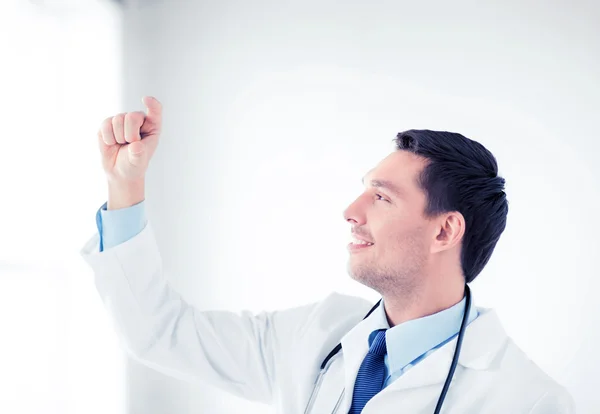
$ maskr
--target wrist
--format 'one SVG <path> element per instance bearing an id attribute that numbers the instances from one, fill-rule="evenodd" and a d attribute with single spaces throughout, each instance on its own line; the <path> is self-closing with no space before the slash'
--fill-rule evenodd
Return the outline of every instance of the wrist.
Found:
<path id="1" fill-rule="evenodd" d="M 108 180 L 108 195 L 107 210 L 113 210 L 130 207 L 145 200 L 145 182 L 142 178 L 138 180 L 127 181 L 117 180 L 119 181 Z"/>

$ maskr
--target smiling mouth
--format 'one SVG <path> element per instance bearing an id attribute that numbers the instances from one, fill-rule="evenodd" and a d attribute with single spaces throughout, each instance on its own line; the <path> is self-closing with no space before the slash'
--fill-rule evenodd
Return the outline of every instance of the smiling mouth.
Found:
<path id="1" fill-rule="evenodd" d="M 374 245 L 374 243 L 366 242 L 362 241 L 358 242 L 353 241 L 349 243 L 347 247 L 349 251 L 354 252 L 352 251 L 357 251 L 366 249 Z"/>

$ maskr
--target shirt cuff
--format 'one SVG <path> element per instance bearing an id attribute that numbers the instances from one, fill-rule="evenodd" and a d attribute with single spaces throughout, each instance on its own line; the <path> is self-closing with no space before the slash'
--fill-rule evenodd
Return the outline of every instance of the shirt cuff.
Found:
<path id="1" fill-rule="evenodd" d="M 138 234 L 145 228 L 147 221 L 145 210 L 145 200 L 130 207 L 112 210 L 107 210 L 107 203 L 104 203 L 97 212 L 96 217 L 96 221 L 100 238 L 100 251 L 114 247 L 134 237 Z"/>

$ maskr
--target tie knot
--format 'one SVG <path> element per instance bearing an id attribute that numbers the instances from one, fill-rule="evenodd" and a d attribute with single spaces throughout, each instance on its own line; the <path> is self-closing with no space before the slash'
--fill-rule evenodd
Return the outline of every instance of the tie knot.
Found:
<path id="1" fill-rule="evenodd" d="M 386 345 L 386 330 L 380 330 L 375 337 L 369 349 L 369 353 L 381 356 L 386 354 L 387 350 Z"/>

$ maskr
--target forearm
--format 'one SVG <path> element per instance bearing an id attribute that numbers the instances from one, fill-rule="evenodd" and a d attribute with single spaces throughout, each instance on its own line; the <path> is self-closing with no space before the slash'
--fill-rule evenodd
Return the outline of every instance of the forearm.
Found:
<path id="1" fill-rule="evenodd" d="M 144 201 L 145 197 L 145 180 L 137 180 L 135 181 L 108 181 L 108 190 L 107 209 L 112 210 L 130 207 Z"/>
<path id="2" fill-rule="evenodd" d="M 151 227 L 149 224 L 138 237 L 100 254 L 96 252 L 96 239 L 90 240 L 81 252 L 94 271 L 96 287 L 125 349 L 136 360 L 161 372 L 179 379 L 204 381 L 243 398 L 268 403 L 272 403 L 272 386 L 275 377 L 273 362 L 276 354 L 274 337 L 276 324 L 269 314 L 253 315 L 246 312 L 239 314 L 223 311 L 202 312 L 195 308 L 170 287 L 163 272 L 162 259 Z M 283 325 L 293 327 L 298 324 L 286 320 Z"/>

